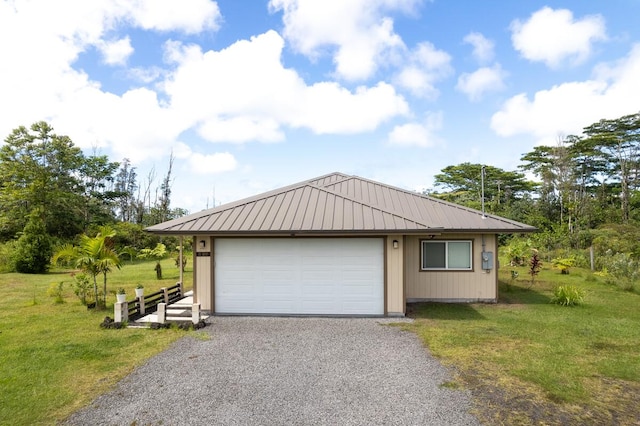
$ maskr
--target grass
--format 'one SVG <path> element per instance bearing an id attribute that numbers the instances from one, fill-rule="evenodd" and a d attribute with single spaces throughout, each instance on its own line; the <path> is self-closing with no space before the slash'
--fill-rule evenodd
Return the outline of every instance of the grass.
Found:
<path id="1" fill-rule="evenodd" d="M 57 270 L 45 275 L 0 274 L 0 388 L 0 424 L 55 424 L 103 393 L 151 356 L 163 350 L 186 333 L 177 329 L 157 330 L 138 329 L 104 330 L 98 326 L 106 315 L 113 317 L 113 303 L 116 297 L 109 293 L 107 310 L 89 311 L 81 305 L 72 290 L 73 280 L 68 271 Z M 180 279 L 172 259 L 162 261 L 164 280 L 155 280 L 154 261 L 128 263 L 108 276 L 109 291 L 124 287 L 129 298 L 133 298 L 136 283 L 144 284 L 146 294 L 174 284 Z M 51 283 L 64 282 L 63 299 L 65 303 L 56 304 L 54 298 L 46 295 Z M 185 288 L 190 289 L 192 275 L 189 270 L 185 275 Z"/>
<path id="2" fill-rule="evenodd" d="M 525 268 L 518 269 L 520 278 L 512 283 L 510 269 L 505 269 L 500 272 L 500 299 L 497 305 L 418 304 L 411 307 L 410 316 L 416 319 L 414 323 L 403 326 L 416 332 L 434 355 L 453 368 L 460 386 L 470 388 L 476 399 L 476 410 L 481 419 L 489 424 L 639 424 L 640 408 L 635 397 L 640 391 L 640 295 L 601 283 L 588 271 L 574 268 L 568 276 L 545 267 L 529 290 L 530 279 Z M 573 285 L 587 292 L 583 305 L 567 307 L 549 303 L 556 285 Z"/>

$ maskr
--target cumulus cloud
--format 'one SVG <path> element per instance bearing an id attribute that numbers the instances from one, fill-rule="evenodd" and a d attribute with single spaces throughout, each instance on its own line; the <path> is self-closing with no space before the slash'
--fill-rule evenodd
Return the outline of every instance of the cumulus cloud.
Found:
<path id="1" fill-rule="evenodd" d="M 189 172 L 204 175 L 211 175 L 234 170 L 237 168 L 238 164 L 234 156 L 228 152 L 221 152 L 210 154 L 204 154 L 192 151 L 190 147 L 183 143 L 177 143 L 174 151 L 174 157 L 187 163 Z"/>
<path id="2" fill-rule="evenodd" d="M 116 65 L 124 62 L 135 46 L 122 31 L 134 27 L 159 31 L 170 30 L 188 32 L 215 28 L 220 17 L 216 3 L 200 0 L 155 3 L 147 1 L 123 2 L 58 2 L 17 0 L 13 2 L 0 2 L 0 38 L 17 42 L 0 44 L 0 57 L 21 59 L 0 61 L 0 93 L 12 102 L 0 102 L 0 133 L 6 135 L 16 126 L 40 120 L 49 120 L 59 133 L 69 135 L 77 145 L 86 148 L 94 146 L 110 149 L 115 157 L 128 157 L 134 162 L 160 158 L 170 151 L 181 134 L 193 130 L 212 142 L 240 143 L 250 141 L 275 142 L 284 139 L 284 127 L 309 129 L 316 133 L 352 133 L 372 130 L 391 118 L 408 113 L 408 105 L 392 86 L 385 83 L 349 90 L 334 82 L 321 82 L 309 85 L 293 70 L 284 67 L 281 60 L 285 40 L 273 30 L 249 40 L 241 40 L 220 51 L 204 51 L 197 45 L 168 41 L 164 47 L 165 68 L 128 69 L 126 74 L 145 84 L 154 83 L 154 87 L 134 87 L 119 95 L 110 92 L 73 65 L 79 56 L 93 47 L 103 52 L 105 62 Z"/>
<path id="3" fill-rule="evenodd" d="M 466 35 L 463 40 L 465 44 L 470 44 L 473 48 L 473 56 L 478 62 L 482 64 L 487 63 L 493 60 L 494 56 L 494 42 L 486 37 L 480 33 L 476 32 L 473 32 Z"/>
<path id="4" fill-rule="evenodd" d="M 479 101 L 485 93 L 490 92 L 503 90 L 505 87 L 504 80 L 508 74 L 501 68 L 500 64 L 496 64 L 491 67 L 483 67 L 471 73 L 464 73 L 459 76 L 456 89 L 466 95 L 472 101 Z"/>
<path id="5" fill-rule="evenodd" d="M 401 125 L 395 126 L 388 136 L 389 143 L 394 145 L 407 146 L 431 147 L 441 142 L 435 133 L 442 128 L 443 116 L 441 112 L 427 114 L 423 122 L 414 122 Z"/>
<path id="6" fill-rule="evenodd" d="M 106 41 L 98 44 L 98 48 L 102 53 L 105 63 L 109 65 L 124 65 L 129 57 L 133 52 L 134 50 L 131 44 L 130 38 L 128 37 L 113 41 Z"/>
<path id="7" fill-rule="evenodd" d="M 80 147 L 111 146 L 115 153 L 129 156 L 132 160 L 162 155 L 182 129 L 179 120 L 171 119 L 161 106 L 156 93 L 143 89 L 133 89 L 120 97 L 101 90 L 99 83 L 90 80 L 86 73 L 72 67 L 79 55 L 93 47 L 102 51 L 106 62 L 116 64 L 125 60 L 132 46 L 126 37 L 113 42 L 112 33 L 125 24 L 140 28 L 191 32 L 200 28 L 210 28 L 220 18 L 216 3 L 203 0 L 187 0 L 179 3 L 180 11 L 174 13 L 176 2 L 152 2 L 148 1 L 122 2 L 102 1 L 82 2 L 67 0 L 52 2 L 45 0 L 18 0 L 10 2 L 0 2 L 0 39 L 15 41 L 10 43 L 0 43 L 0 57 L 7 59 L 0 62 L 0 94 L 11 102 L 0 102 L 0 134 L 7 134 L 16 126 L 40 120 L 50 120 L 59 133 L 68 134 Z"/>
<path id="8" fill-rule="evenodd" d="M 637 112 L 640 95 L 640 44 L 636 44 L 624 59 L 610 64 L 601 64 L 594 69 L 594 78 L 586 81 L 569 82 L 554 86 L 550 89 L 538 91 L 530 98 L 524 93 L 515 96 L 506 101 L 500 110 L 493 115 L 491 122 L 492 129 L 501 136 L 510 136 L 518 134 L 531 134 L 543 143 L 550 143 L 560 134 L 580 134 L 583 128 L 603 118 L 613 118 Z"/>
<path id="9" fill-rule="evenodd" d="M 319 57 L 328 49 L 332 52 L 337 74 L 347 80 L 362 80 L 371 77 L 382 63 L 396 50 L 405 47 L 402 39 L 394 32 L 392 19 L 383 13 L 398 11 L 411 14 L 420 0 L 329 0 L 325 1 L 307 0 L 270 0 L 269 7 L 272 12 L 283 11 L 284 35 L 296 51 L 313 58 Z"/>
<path id="10" fill-rule="evenodd" d="M 574 19 L 572 11 L 565 9 L 559 9 L 555 10 L 548 7 L 544 7 L 531 15 L 527 21 L 516 20 L 511 23 L 512 39 L 513 46 L 525 58 L 531 61 L 544 62 L 548 67 L 555 68 L 559 66 L 566 60 L 570 60 L 577 64 L 581 63 L 591 55 L 594 43 L 607 39 L 604 19 L 599 15 L 588 16 L 578 20 Z"/>
<path id="11" fill-rule="evenodd" d="M 323 82 L 307 85 L 295 71 L 282 66 L 281 57 L 284 41 L 274 30 L 261 35 L 237 42 L 223 50 L 203 52 L 196 46 L 186 46 L 173 42 L 167 44 L 168 52 L 166 56 L 180 62 L 171 79 L 165 84 L 165 89 L 170 98 L 171 108 L 199 125 L 200 135 L 213 142 L 244 142 L 252 140 L 271 142 L 283 139 L 282 127 L 307 128 L 316 133 L 352 133 L 373 130 L 390 118 L 408 113 L 408 105 L 392 86 L 384 83 L 371 87 L 360 87 L 352 92 L 334 82 Z"/>
<path id="12" fill-rule="evenodd" d="M 208 0 L 138 0 L 130 3 L 131 18 L 137 25 L 144 29 L 162 31 L 179 30 L 189 34 L 195 34 L 207 30 L 218 30 L 221 19 L 221 13 L 216 2 Z M 125 6 L 130 2 L 124 2 Z"/>
<path id="13" fill-rule="evenodd" d="M 432 43 L 426 42 L 421 42 L 410 54 L 408 60 L 404 68 L 398 73 L 394 79 L 397 85 L 408 90 L 414 95 L 430 99 L 436 98 L 439 93 L 436 87 L 436 83 L 449 76 L 453 71 L 451 64 L 451 56 L 447 53 L 436 48 Z"/>

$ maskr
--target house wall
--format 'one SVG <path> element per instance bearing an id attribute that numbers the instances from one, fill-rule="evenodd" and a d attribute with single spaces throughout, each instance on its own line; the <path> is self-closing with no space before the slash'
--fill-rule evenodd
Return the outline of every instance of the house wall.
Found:
<path id="1" fill-rule="evenodd" d="M 406 285 L 406 294 L 407 302 L 424 301 L 459 302 L 481 301 L 492 302 L 497 301 L 497 234 L 484 234 L 485 251 L 493 252 L 493 265 L 490 271 L 482 270 L 481 256 L 483 249 L 483 236 L 475 234 L 452 234 L 433 237 L 433 240 L 473 240 L 473 271 L 420 271 L 421 252 L 420 247 L 420 240 L 430 238 L 426 235 L 406 236 L 404 247 L 404 277 Z"/>
<path id="2" fill-rule="evenodd" d="M 403 257 L 404 247 L 402 235 L 389 235 L 386 239 L 386 245 L 385 249 L 386 257 L 386 311 L 388 316 L 404 316 L 405 310 L 404 279 Z M 398 248 L 393 247 L 393 240 L 398 241 Z"/>

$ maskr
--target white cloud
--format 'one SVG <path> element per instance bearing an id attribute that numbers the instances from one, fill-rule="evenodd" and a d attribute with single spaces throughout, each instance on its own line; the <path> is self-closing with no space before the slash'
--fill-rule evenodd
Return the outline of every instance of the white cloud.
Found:
<path id="1" fill-rule="evenodd" d="M 501 67 L 499 63 L 491 67 L 484 67 L 477 70 L 472 73 L 464 73 L 459 76 L 456 89 L 468 96 L 471 101 L 479 101 L 486 92 L 499 91 L 505 88 L 504 80 L 507 74 Z"/>
<path id="2" fill-rule="evenodd" d="M 532 100 L 524 93 L 510 98 L 492 118 L 491 127 L 500 136 L 510 136 L 518 134 L 530 134 L 542 141 L 551 142 L 560 134 L 580 134 L 583 128 L 603 118 L 614 118 L 637 112 L 640 95 L 640 44 L 636 44 L 624 59 L 612 64 L 603 64 L 596 67 L 593 79 L 585 81 L 567 82 L 548 89 L 536 92 Z"/>
<path id="3" fill-rule="evenodd" d="M 208 120 L 200 126 L 198 133 L 205 139 L 214 142 L 218 142 L 241 143 L 249 141 L 272 142 L 284 141 L 284 135 L 278 122 L 272 119 L 266 117 L 255 119 L 245 116 L 239 116 L 227 119 L 221 119 L 213 118 Z"/>
<path id="4" fill-rule="evenodd" d="M 58 133 L 68 134 L 79 146 L 113 146 L 115 152 L 135 159 L 161 155 L 182 129 L 179 120 L 168 117 L 167 112 L 162 109 L 155 93 L 142 89 L 136 89 L 119 96 L 102 91 L 99 83 L 90 80 L 84 72 L 73 68 L 73 64 L 79 55 L 93 47 L 104 50 L 107 60 L 115 63 L 125 59 L 130 42 L 122 42 L 110 45 L 112 39 L 108 34 L 124 24 L 150 29 L 192 32 L 199 28 L 211 29 L 214 21 L 219 18 L 216 3 L 202 0 L 190 0 L 177 3 L 141 1 L 129 2 L 116 2 L 105 0 L 82 2 L 71 0 L 50 1 L 46 0 L 18 0 L 10 2 L 0 2 L 0 39 L 14 41 L 0 44 L 0 94 L 11 102 L 0 102 L 0 134 L 5 135 L 19 125 L 28 125 L 38 120 L 50 120 Z M 168 12 L 177 5 L 181 10 Z"/>
<path id="5" fill-rule="evenodd" d="M 394 50 L 405 48 L 402 39 L 394 32 L 392 19 L 384 15 L 385 12 L 398 11 L 411 14 L 420 0 L 328 0 L 324 1 L 310 0 L 270 0 L 269 7 L 272 12 L 282 11 L 285 37 L 296 51 L 315 59 L 325 53 L 324 48 L 335 49 L 333 59 L 336 66 L 336 74 L 348 80 L 362 80 L 371 77 Z"/>
<path id="6" fill-rule="evenodd" d="M 394 80 L 396 84 L 408 90 L 415 95 L 429 99 L 435 99 L 439 93 L 435 86 L 437 82 L 442 80 L 450 75 L 453 71 L 450 64 L 451 60 L 451 56 L 445 52 L 437 49 L 434 45 L 428 42 L 421 42 L 410 54 L 406 66 L 395 76 Z"/>
<path id="7" fill-rule="evenodd" d="M 211 141 L 244 142 L 252 140 L 271 142 L 283 139 L 282 127 L 307 128 L 316 133 L 351 133 L 373 130 L 390 118 L 408 113 L 408 104 L 389 84 L 381 83 L 372 87 L 363 87 L 350 91 L 334 82 L 321 82 L 308 86 L 294 70 L 283 67 L 281 57 L 284 41 L 274 30 L 258 36 L 237 42 L 223 50 L 203 52 L 196 46 L 184 46 L 174 42 L 167 44 L 167 57 L 179 63 L 171 79 L 166 82 L 165 89 L 170 96 L 171 107 L 181 116 L 199 126 L 200 135 Z"/>
<path id="8" fill-rule="evenodd" d="M 134 22 L 143 29 L 163 31 L 178 30 L 190 34 L 199 33 L 206 30 L 218 30 L 221 18 L 222 18 L 217 3 L 209 0 L 138 0 L 130 3 L 131 17 Z"/>
<path id="9" fill-rule="evenodd" d="M 473 48 L 473 56 L 478 62 L 482 64 L 487 63 L 493 60 L 494 54 L 494 42 L 486 37 L 480 33 L 476 32 L 473 32 L 466 35 L 463 40 L 465 43 L 470 44 Z"/>
<path id="10" fill-rule="evenodd" d="M 210 154 L 204 154 L 195 152 L 186 144 L 178 141 L 173 147 L 172 151 L 175 158 L 186 163 L 188 168 L 189 173 L 194 173 L 202 175 L 211 175 L 236 170 L 238 166 L 237 161 L 233 155 L 228 152 L 221 152 Z"/>
<path id="11" fill-rule="evenodd" d="M 396 145 L 407 146 L 430 147 L 440 143 L 440 139 L 436 136 L 436 132 L 442 128 L 443 116 L 441 112 L 427 114 L 424 122 L 416 122 L 395 126 L 388 136 L 389 143 Z"/>
<path id="12" fill-rule="evenodd" d="M 531 15 L 527 21 L 516 20 L 511 23 L 512 39 L 513 46 L 525 58 L 531 61 L 540 61 L 553 68 L 560 66 L 564 60 L 570 59 L 576 64 L 581 63 L 591 55 L 594 42 L 606 40 L 606 31 L 604 19 L 599 15 L 588 16 L 575 21 L 572 12 L 566 9 L 559 9 L 555 10 L 548 7 L 544 7 Z"/>
<path id="13" fill-rule="evenodd" d="M 98 44 L 98 48 L 103 55 L 105 63 L 109 65 L 125 65 L 128 58 L 134 50 L 131 44 L 130 38 L 128 37 L 113 41 L 106 41 Z"/>

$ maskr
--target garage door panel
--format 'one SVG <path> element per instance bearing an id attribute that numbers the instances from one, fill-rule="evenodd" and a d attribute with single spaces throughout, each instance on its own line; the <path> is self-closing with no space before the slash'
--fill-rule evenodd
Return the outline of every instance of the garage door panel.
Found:
<path id="1" fill-rule="evenodd" d="M 356 314 L 379 315 L 384 313 L 383 246 L 381 238 L 297 238 L 293 239 L 215 239 L 215 257 L 216 313 L 328 314 Z"/>

